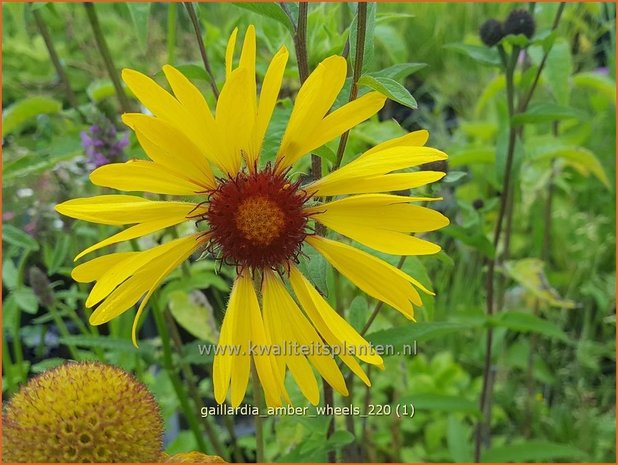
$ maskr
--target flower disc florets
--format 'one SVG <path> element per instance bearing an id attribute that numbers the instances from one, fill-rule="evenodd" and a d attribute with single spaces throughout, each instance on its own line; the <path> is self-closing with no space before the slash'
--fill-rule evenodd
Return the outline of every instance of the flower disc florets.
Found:
<path id="1" fill-rule="evenodd" d="M 162 446 L 163 422 L 155 399 L 144 385 L 127 372 L 115 367 L 99 363 L 84 362 L 80 363 L 69 363 L 47 371 L 29 381 L 8 403 L 3 416 L 2 446 L 4 462 L 46 463 L 51 462 L 156 462 L 161 458 Z"/>
<path id="2" fill-rule="evenodd" d="M 255 169 L 249 172 L 243 171 L 233 177 L 221 179 L 217 188 L 210 193 L 207 213 L 201 218 L 209 222 L 211 237 L 210 244 L 226 263 L 242 267 L 276 269 L 292 260 L 296 261 L 303 241 L 307 234 L 307 216 L 303 211 L 303 207 L 309 196 L 300 186 L 300 182 L 291 182 L 285 173 L 277 172 L 276 168 L 269 165 L 260 171 Z"/>

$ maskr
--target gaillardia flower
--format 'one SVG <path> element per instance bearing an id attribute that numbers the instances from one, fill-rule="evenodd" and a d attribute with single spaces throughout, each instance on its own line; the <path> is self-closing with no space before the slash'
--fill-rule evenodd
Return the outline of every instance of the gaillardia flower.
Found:
<path id="1" fill-rule="evenodd" d="M 392 195 L 387 193 L 422 186 L 441 179 L 445 173 L 432 171 L 396 172 L 446 158 L 444 152 L 424 146 L 429 134 L 422 130 L 379 144 L 336 171 L 305 185 L 291 179 L 290 170 L 299 159 L 377 113 L 385 103 L 385 97 L 374 91 L 329 112 L 346 79 L 346 60 L 336 55 L 322 61 L 300 88 L 274 163 L 260 163 L 260 154 L 269 122 L 276 105 L 289 52 L 282 46 L 268 66 L 257 97 L 255 69 L 256 47 L 254 27 L 248 27 L 237 67 L 233 61 L 237 30 L 232 33 L 226 52 L 226 79 L 213 113 L 203 95 L 177 70 L 168 64 L 162 68 L 173 93 L 169 93 L 148 77 L 133 70 L 123 70 L 123 80 L 152 115 L 126 113 L 122 119 L 134 132 L 151 161 L 138 160 L 103 166 L 90 174 L 93 184 L 119 190 L 192 197 L 190 201 L 157 201 L 131 195 L 105 195 L 71 200 L 57 206 L 58 211 L 67 216 L 103 224 L 132 226 L 84 250 L 77 259 L 105 246 L 129 240 L 188 221 L 198 223 L 198 232 L 140 252 L 119 252 L 101 256 L 75 267 L 72 277 L 80 282 L 96 282 L 86 302 L 87 307 L 98 305 L 89 319 L 95 326 L 109 321 L 141 301 L 134 322 L 134 343 L 138 320 L 153 292 L 172 270 L 198 250 L 208 250 L 218 260 L 235 266 L 237 271 L 221 330 L 219 345 L 229 348 L 215 355 L 213 374 L 215 397 L 220 404 L 231 390 L 231 404 L 236 407 L 244 398 L 252 360 L 270 406 L 290 401 L 283 383 L 287 369 L 311 403 L 319 403 L 319 389 L 312 365 L 335 390 L 347 396 L 345 381 L 335 360 L 329 352 L 311 349 L 320 346 L 355 347 L 340 354 L 341 360 L 369 386 L 369 379 L 356 359 L 382 367 L 382 358 L 369 345 L 329 304 L 297 267 L 302 248 L 311 246 L 350 281 L 371 296 L 400 311 L 407 319 L 413 319 L 415 306 L 423 305 L 418 291 L 432 293 L 401 270 L 350 244 L 315 234 L 312 228 L 317 222 L 347 238 L 383 253 L 399 255 L 436 254 L 441 247 L 409 234 L 432 231 L 449 224 L 447 218 L 433 210 L 412 204 L 428 198 Z M 293 353 L 283 348 L 296 346 L 311 348 Z M 273 350 L 251 351 L 249 347 L 265 347 Z M 229 346 L 243 347 L 242 351 L 230 351 Z"/>
<path id="2" fill-rule="evenodd" d="M 13 396 L 7 404 L 3 417 L 2 440 L 3 462 L 35 463 L 62 462 L 68 463 L 103 462 L 158 462 L 162 455 L 163 423 L 157 403 L 147 388 L 130 374 L 114 366 L 91 362 L 65 363 L 32 379 Z"/>

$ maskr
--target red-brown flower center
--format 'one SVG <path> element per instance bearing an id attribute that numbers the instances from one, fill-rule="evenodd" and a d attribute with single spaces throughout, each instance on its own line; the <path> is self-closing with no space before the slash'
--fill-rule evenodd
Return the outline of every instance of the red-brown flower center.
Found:
<path id="1" fill-rule="evenodd" d="M 216 190 L 210 193 L 208 211 L 203 219 L 208 221 L 212 235 L 211 244 L 224 262 L 242 267 L 263 268 L 276 268 L 284 265 L 291 260 L 296 260 L 306 234 L 307 218 L 303 211 L 303 206 L 308 197 L 305 191 L 299 188 L 299 183 L 291 183 L 284 174 L 278 173 L 269 166 L 263 170 L 249 173 L 243 172 L 232 178 L 222 180 Z"/>

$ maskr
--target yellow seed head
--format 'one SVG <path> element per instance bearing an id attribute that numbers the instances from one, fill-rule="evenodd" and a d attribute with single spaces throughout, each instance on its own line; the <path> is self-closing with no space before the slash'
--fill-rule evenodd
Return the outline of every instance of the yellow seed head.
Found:
<path id="1" fill-rule="evenodd" d="M 82 363 L 68 363 L 44 373 L 30 380 L 9 402 L 3 416 L 2 442 L 3 462 L 155 462 L 161 457 L 163 424 L 157 403 L 145 386 L 128 373 L 118 368 L 100 363 L 86 362 Z"/>

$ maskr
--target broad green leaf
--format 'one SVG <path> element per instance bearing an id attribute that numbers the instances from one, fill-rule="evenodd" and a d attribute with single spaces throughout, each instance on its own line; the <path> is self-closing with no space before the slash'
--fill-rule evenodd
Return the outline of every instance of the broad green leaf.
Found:
<path id="1" fill-rule="evenodd" d="M 18 274 L 16 266 L 10 258 L 8 258 L 3 261 L 2 266 L 2 281 L 4 286 L 9 290 L 13 289 L 17 286 L 18 280 Z"/>
<path id="2" fill-rule="evenodd" d="M 332 163 L 336 162 L 337 155 L 336 154 L 331 148 L 326 145 L 312 151 L 312 153 L 317 155 L 323 158 Z"/>
<path id="3" fill-rule="evenodd" d="M 389 78 L 398 81 L 411 75 L 427 66 L 427 63 L 401 63 L 373 72 L 367 73 L 367 75 L 376 78 Z"/>
<path id="4" fill-rule="evenodd" d="M 375 41 L 381 45 L 381 49 L 385 52 L 390 62 L 395 63 L 402 63 L 408 61 L 408 51 L 405 39 L 399 30 L 387 24 L 377 24 L 375 30 Z"/>
<path id="5" fill-rule="evenodd" d="M 368 70 L 373 62 L 374 56 L 374 40 L 376 16 L 376 2 L 367 2 L 367 14 L 365 35 L 363 53 L 363 60 L 361 74 Z M 353 68 L 355 66 L 356 54 L 357 30 L 357 16 L 355 16 L 350 27 L 349 42 L 349 55 L 350 62 Z"/>
<path id="6" fill-rule="evenodd" d="M 415 323 L 410 325 L 382 330 L 369 334 L 366 338 L 369 342 L 375 346 L 381 346 L 386 350 L 390 350 L 391 345 L 395 353 L 407 350 L 412 350 L 414 342 L 422 342 L 465 330 L 473 327 L 473 324 L 443 321 L 445 322 L 427 322 Z"/>
<path id="7" fill-rule="evenodd" d="M 604 184 L 607 188 L 611 190 L 611 184 L 607 175 L 601 163 L 594 153 L 584 147 L 576 146 L 562 146 L 558 145 L 557 147 L 551 147 L 534 157 L 538 161 L 559 158 L 564 160 L 584 175 L 591 173 Z"/>
<path id="8" fill-rule="evenodd" d="M 566 299 L 562 299 L 556 290 L 550 285 L 544 272 L 544 262 L 535 258 L 526 258 L 524 259 L 508 261 L 504 265 L 504 272 L 510 277 L 523 286 L 536 297 L 551 305 L 563 308 L 575 308 L 575 302 Z"/>
<path id="9" fill-rule="evenodd" d="M 343 430 L 340 430 L 333 433 L 327 440 L 327 447 L 329 450 L 341 448 L 342 447 L 353 442 L 355 438 L 351 432 Z"/>
<path id="10" fill-rule="evenodd" d="M 208 74 L 203 65 L 199 65 L 194 63 L 189 63 L 185 64 L 182 64 L 174 66 L 190 80 L 202 80 L 207 82 L 211 82 L 210 76 Z M 159 73 L 162 74 L 162 71 Z"/>
<path id="11" fill-rule="evenodd" d="M 392 100 L 412 109 L 416 109 L 418 105 L 415 99 L 403 85 L 392 79 L 383 77 L 376 77 L 369 75 L 364 75 L 359 79 L 358 84 L 367 86 L 383 94 Z"/>
<path id="12" fill-rule="evenodd" d="M 46 263 L 49 275 L 56 273 L 65 262 L 70 250 L 72 238 L 70 235 L 63 235 L 55 242 L 49 263 Z"/>
<path id="13" fill-rule="evenodd" d="M 587 458 L 587 454 L 583 451 L 572 446 L 554 443 L 546 441 L 533 440 L 493 448 L 483 453 L 482 458 L 482 462 L 531 462 L 562 461 L 579 462 Z"/>
<path id="14" fill-rule="evenodd" d="M 470 433 L 468 425 L 466 425 L 454 415 L 449 415 L 447 426 L 447 447 L 454 462 L 459 463 L 471 463 L 473 460 L 472 443 L 470 440 Z"/>
<path id="15" fill-rule="evenodd" d="M 30 287 L 21 287 L 12 292 L 18 307 L 30 314 L 37 314 L 39 305 L 38 298 Z"/>
<path id="16" fill-rule="evenodd" d="M 32 96 L 18 101 L 11 105 L 3 112 L 2 123 L 2 135 L 3 137 L 19 130 L 28 123 L 32 121 L 39 115 L 56 113 L 60 111 L 62 107 L 61 102 L 55 99 L 43 96 Z"/>
<path id="17" fill-rule="evenodd" d="M 456 224 L 450 224 L 449 226 L 441 230 L 441 233 L 459 240 L 463 243 L 474 248 L 489 258 L 493 257 L 495 253 L 495 250 L 492 244 L 482 231 L 481 231 L 476 227 L 465 228 Z"/>
<path id="18" fill-rule="evenodd" d="M 175 291 L 170 293 L 168 297 L 170 311 L 176 321 L 186 330 L 195 337 L 204 341 L 215 342 L 219 339 L 219 334 L 217 329 L 212 307 L 203 293 L 199 291 L 195 291 L 188 293 L 181 291 Z"/>
<path id="19" fill-rule="evenodd" d="M 294 26 L 290 20 L 290 19 L 283 9 L 278 3 L 272 2 L 232 2 L 234 5 L 272 19 L 283 25 L 289 30 L 291 34 L 294 34 Z"/>
<path id="20" fill-rule="evenodd" d="M 95 80 L 87 87 L 86 92 L 89 98 L 93 102 L 98 103 L 108 98 L 116 95 L 115 88 L 111 80 L 107 79 L 101 80 Z"/>
<path id="21" fill-rule="evenodd" d="M 537 333 L 552 338 L 560 340 L 566 343 L 572 343 L 566 333 L 555 324 L 545 319 L 529 313 L 514 311 L 505 311 L 496 316 L 491 319 L 493 325 L 507 328 L 514 331 L 526 333 L 531 332 Z"/>
<path id="22" fill-rule="evenodd" d="M 501 66 L 501 61 L 497 51 L 493 48 L 491 49 L 484 46 L 479 46 L 461 43 L 453 43 L 442 46 L 445 48 L 467 56 L 481 64 L 491 66 Z"/>
<path id="23" fill-rule="evenodd" d="M 8 224 L 4 224 L 2 228 L 2 239 L 9 244 L 17 246 L 29 250 L 36 251 L 40 248 L 38 242 L 25 232 L 19 229 L 12 225 Z"/>
<path id="24" fill-rule="evenodd" d="M 478 146 L 468 147 L 458 150 L 457 149 L 449 151 L 449 167 L 454 168 L 460 167 L 465 165 L 484 164 L 491 164 L 495 163 L 496 157 L 496 151 L 494 146 Z"/>
<path id="25" fill-rule="evenodd" d="M 443 178 L 442 182 L 448 183 L 452 184 L 457 182 L 467 176 L 467 173 L 463 171 L 449 171 L 445 178 Z"/>
<path id="26" fill-rule="evenodd" d="M 549 86 L 557 102 L 562 105 L 568 105 L 570 94 L 569 81 L 572 71 L 572 67 L 571 50 L 570 46 L 565 39 L 561 38 L 555 42 L 548 55 L 544 71 L 547 78 L 546 82 Z"/>
<path id="27" fill-rule="evenodd" d="M 580 110 L 564 105 L 548 103 L 541 103 L 539 104 L 531 105 L 526 112 L 514 115 L 512 119 L 513 124 L 518 125 L 529 123 L 542 123 L 570 119 L 574 119 L 585 120 L 587 115 Z"/>
<path id="28" fill-rule="evenodd" d="M 138 43 L 142 51 L 146 50 L 149 25 L 149 20 L 152 3 L 150 2 L 127 2 L 126 4 L 129 11 L 136 35 L 137 35 Z"/>
<path id="29" fill-rule="evenodd" d="M 586 88 L 598 93 L 602 94 L 607 97 L 608 101 L 615 104 L 616 98 L 616 84 L 614 80 L 607 76 L 592 72 L 583 72 L 577 74 L 572 77 L 572 81 L 575 87 Z"/>

